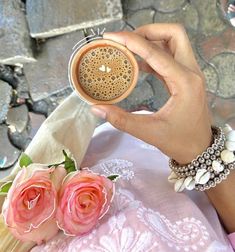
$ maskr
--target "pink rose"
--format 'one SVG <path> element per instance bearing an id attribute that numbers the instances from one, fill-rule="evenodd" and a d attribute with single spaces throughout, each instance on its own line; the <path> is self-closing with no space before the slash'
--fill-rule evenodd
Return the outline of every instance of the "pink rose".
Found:
<path id="1" fill-rule="evenodd" d="M 49 168 L 44 165 L 38 164 L 31 164 L 28 166 L 23 168 L 18 173 L 8 193 L 2 209 L 3 216 L 7 225 L 15 237 L 23 241 L 34 241 L 39 244 L 50 239 L 58 232 L 58 228 L 55 217 L 58 200 L 57 197 L 57 193 L 63 179 L 66 175 L 66 171 L 63 167 Z"/>
<path id="2" fill-rule="evenodd" d="M 58 226 L 63 230 L 65 234 L 74 236 L 84 234 L 90 231 L 97 223 L 99 219 L 103 217 L 108 210 L 114 194 L 114 186 L 113 182 L 109 179 L 103 176 L 92 173 L 90 170 L 86 169 L 78 172 L 74 172 L 69 174 L 65 179 L 62 184 L 59 194 L 59 201 L 56 218 L 58 222 Z"/>

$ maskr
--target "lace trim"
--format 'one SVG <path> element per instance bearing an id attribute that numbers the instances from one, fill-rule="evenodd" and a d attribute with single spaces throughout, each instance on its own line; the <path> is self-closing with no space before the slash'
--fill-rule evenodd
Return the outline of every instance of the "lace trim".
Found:
<path id="1" fill-rule="evenodd" d="M 101 163 L 100 166 L 100 167 L 105 174 L 106 175 L 108 176 L 112 174 L 117 174 L 119 175 L 121 179 L 127 180 L 131 180 L 134 176 L 134 171 L 132 170 L 133 166 L 133 163 L 127 160 L 121 159 L 109 159 L 111 160 L 106 160 Z"/>

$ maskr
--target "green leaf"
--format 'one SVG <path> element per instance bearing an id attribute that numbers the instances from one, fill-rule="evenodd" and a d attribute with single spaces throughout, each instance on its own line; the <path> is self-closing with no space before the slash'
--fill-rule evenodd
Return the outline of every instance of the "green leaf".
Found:
<path id="1" fill-rule="evenodd" d="M 65 151 L 64 149 L 63 152 L 63 153 L 65 157 L 64 166 L 68 174 L 69 173 L 77 170 L 76 169 L 75 161 L 69 157 Z"/>
<path id="2" fill-rule="evenodd" d="M 114 174 L 107 177 L 107 178 L 111 180 L 112 181 L 116 181 L 119 176 L 119 175 Z"/>
<path id="3" fill-rule="evenodd" d="M 8 192 L 9 190 L 13 182 L 14 181 L 10 181 L 8 182 L 7 182 L 0 187 L 0 194 L 4 193 L 3 194 L 9 193 Z"/>
<path id="4" fill-rule="evenodd" d="M 20 157 L 20 165 L 21 169 L 24 165 L 26 167 L 34 162 L 32 160 L 27 154 L 24 153 L 22 153 Z"/>

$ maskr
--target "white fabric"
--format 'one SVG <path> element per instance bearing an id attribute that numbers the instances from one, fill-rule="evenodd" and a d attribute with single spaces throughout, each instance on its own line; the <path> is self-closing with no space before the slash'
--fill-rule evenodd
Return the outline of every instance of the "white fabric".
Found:
<path id="1" fill-rule="evenodd" d="M 116 183 L 116 195 L 109 213 L 103 218 L 98 226 L 89 234 L 82 237 L 65 237 L 61 232 L 53 239 L 46 244 L 33 248 L 32 252 L 56 251 L 65 252 L 79 251 L 90 252 L 129 252 L 152 251 L 170 252 L 177 251 L 197 251 L 210 252 L 221 251 L 232 252 L 233 250 L 221 225 L 215 210 L 209 202 L 206 195 L 200 192 L 175 193 L 173 189 L 173 185 L 168 183 L 167 178 L 169 174 L 168 161 L 168 157 L 162 154 L 158 149 L 139 140 L 127 134 L 121 132 L 113 128 L 110 124 L 106 123 L 96 129 L 96 130 L 81 167 L 89 167 L 93 170 L 106 175 L 115 174 L 119 174 L 121 178 Z"/>

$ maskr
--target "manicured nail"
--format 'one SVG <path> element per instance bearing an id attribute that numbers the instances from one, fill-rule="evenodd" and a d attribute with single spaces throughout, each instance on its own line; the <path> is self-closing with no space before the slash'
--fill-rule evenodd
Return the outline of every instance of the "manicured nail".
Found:
<path id="1" fill-rule="evenodd" d="M 92 106 L 91 111 L 92 113 L 98 117 L 104 119 L 106 118 L 106 112 L 103 110 L 99 108 L 93 107 Z"/>

